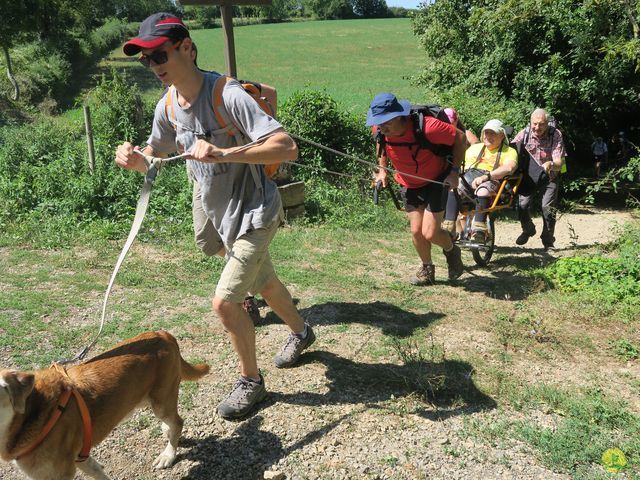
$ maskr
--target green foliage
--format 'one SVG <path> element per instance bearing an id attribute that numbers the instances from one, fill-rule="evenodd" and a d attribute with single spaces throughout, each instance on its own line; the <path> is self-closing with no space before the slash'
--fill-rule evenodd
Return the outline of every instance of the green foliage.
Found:
<path id="1" fill-rule="evenodd" d="M 607 171 L 605 175 L 594 182 L 590 182 L 584 179 L 579 178 L 566 183 L 563 187 L 567 192 L 578 192 L 583 194 L 578 201 L 590 204 L 594 204 L 599 193 L 610 191 L 617 193 L 621 192 L 624 188 L 632 188 L 640 182 L 640 157 L 636 157 L 629 160 L 627 165 Z M 626 201 L 629 206 L 636 207 L 640 206 L 640 200 L 628 194 Z"/>
<path id="2" fill-rule="evenodd" d="M 559 416 L 559 425 L 554 428 L 539 427 L 528 422 L 522 422 L 516 427 L 517 435 L 537 448 L 545 464 L 555 469 L 568 472 L 584 472 L 593 464 L 600 464 L 602 453 L 609 448 L 618 447 L 630 458 L 630 466 L 637 465 L 637 459 L 640 452 L 640 418 L 628 410 L 624 402 L 608 399 L 598 388 L 587 389 L 582 392 L 565 391 L 546 386 L 533 386 L 525 389 L 520 393 L 518 403 L 526 405 L 531 408 L 537 405 L 544 405 L 546 410 Z"/>
<path id="3" fill-rule="evenodd" d="M 354 14 L 352 5 L 350 0 L 306 0 L 305 4 L 313 15 L 317 18 L 322 19 L 340 19 L 353 18 Z"/>
<path id="4" fill-rule="evenodd" d="M 129 219 L 134 211 L 142 179 L 139 175 L 116 168 L 113 159 L 116 146 L 124 141 L 140 144 L 143 140 L 140 132 L 151 122 L 151 109 L 141 105 L 136 88 L 129 87 L 122 78 L 114 72 L 112 80 L 103 79 L 91 97 L 96 156 L 95 173 L 91 175 L 88 167 L 87 150 L 82 127 L 69 125 L 62 121 L 48 118 L 29 126 L 0 128 L 0 221 L 7 222 L 11 219 L 28 220 L 34 226 L 45 224 L 59 225 L 61 229 L 97 218 Z M 153 210 L 163 212 L 167 224 L 176 223 L 180 225 L 187 221 L 191 199 L 184 165 L 170 165 L 163 169 L 154 188 Z M 64 241 L 64 233 L 51 236 Z M 29 237 L 34 233 L 27 230 Z"/>
<path id="5" fill-rule="evenodd" d="M 363 184 L 361 189 L 355 181 L 348 185 L 337 186 L 319 178 L 309 178 L 305 184 L 305 204 L 307 219 L 312 224 L 322 223 L 339 228 L 366 230 L 396 230 L 400 231 L 406 228 L 406 218 L 396 210 L 391 202 L 377 207 L 373 204 L 368 186 Z"/>
<path id="6" fill-rule="evenodd" d="M 544 106 L 558 119 L 568 139 L 590 138 L 599 130 L 606 129 L 610 131 L 635 123 L 640 114 L 640 78 L 635 74 L 640 58 L 637 40 L 632 40 L 632 31 L 623 1 L 593 0 L 577 3 L 571 0 L 548 1 L 534 0 L 515 1 L 442 0 L 426 4 L 414 17 L 414 30 L 427 54 L 424 70 L 419 79 L 420 84 L 432 90 L 443 92 L 456 88 L 458 92 L 482 99 L 491 107 L 494 102 L 513 101 L 517 105 Z M 522 112 L 518 118 L 504 118 L 519 127 L 528 120 Z M 626 45 L 621 50 L 615 45 Z"/>
<path id="7" fill-rule="evenodd" d="M 391 14 L 388 8 L 385 0 L 352 0 L 353 10 L 358 16 L 365 18 L 381 18 L 391 16 Z"/>
<path id="8" fill-rule="evenodd" d="M 587 300 L 595 303 L 612 305 L 618 303 L 632 307 L 640 305 L 640 226 L 629 227 L 614 245 L 617 255 L 613 257 L 597 256 L 579 256 L 562 258 L 537 273 L 549 280 L 557 288 L 565 292 L 580 293 Z"/>
<path id="9" fill-rule="evenodd" d="M 614 352 L 618 355 L 621 356 L 627 360 L 634 360 L 640 358 L 640 347 L 628 340 L 623 338 L 618 340 L 612 340 L 609 342 L 613 348 Z"/>
<path id="10" fill-rule="evenodd" d="M 36 105 L 47 97 L 57 97 L 63 94 L 68 87 L 72 73 L 72 67 L 70 62 L 63 53 L 50 44 L 39 42 L 32 42 L 25 45 L 13 55 L 13 62 L 16 79 L 19 85 L 23 102 Z"/>
<path id="11" fill-rule="evenodd" d="M 325 92 L 310 90 L 301 90 L 293 93 L 283 105 L 279 113 L 279 119 L 287 131 L 335 150 L 349 154 L 361 159 L 370 159 L 373 155 L 373 144 L 370 132 L 364 127 L 362 118 L 340 110 L 336 102 Z M 298 143 L 300 150 L 299 161 L 305 168 L 298 167 L 293 176 L 297 179 L 308 180 L 316 178 L 326 170 L 336 171 L 345 174 L 366 177 L 367 167 L 357 161 L 323 150 L 303 141 Z M 336 178 L 328 175 L 324 178 Z"/>

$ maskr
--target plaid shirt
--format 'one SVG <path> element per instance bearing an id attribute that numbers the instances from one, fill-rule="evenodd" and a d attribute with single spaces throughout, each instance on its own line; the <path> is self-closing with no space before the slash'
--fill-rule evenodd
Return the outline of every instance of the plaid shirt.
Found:
<path id="1" fill-rule="evenodd" d="M 566 152 L 561 132 L 556 127 L 550 136 L 549 131 L 541 138 L 536 137 L 531 131 L 528 135 L 528 139 L 525 148 L 533 159 L 541 166 L 545 163 L 557 159 L 562 159 L 566 156 Z M 516 143 L 524 140 L 526 131 L 528 127 L 519 132 L 512 142 Z M 550 178 L 554 178 L 558 175 L 558 171 L 552 170 L 550 174 Z"/>

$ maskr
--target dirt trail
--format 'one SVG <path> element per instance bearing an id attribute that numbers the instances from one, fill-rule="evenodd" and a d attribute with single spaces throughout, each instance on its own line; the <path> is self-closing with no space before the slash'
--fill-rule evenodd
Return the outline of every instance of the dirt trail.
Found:
<path id="1" fill-rule="evenodd" d="M 93 451 L 112 478 L 122 480 L 162 478 L 169 479 L 261 480 L 274 471 L 275 478 L 291 480 L 314 479 L 443 479 L 472 479 L 565 480 L 570 476 L 547 469 L 530 445 L 509 436 L 494 442 L 468 435 L 469 424 L 492 425 L 496 427 L 524 417 L 475 389 L 472 378 L 456 403 L 440 409 L 432 408 L 403 393 L 397 383 L 408 370 L 394 358 L 371 357 L 361 347 L 396 320 L 399 312 L 413 321 L 416 327 L 429 328 L 438 341 L 445 341 L 449 356 L 441 365 L 450 369 L 462 369 L 471 375 L 475 361 L 459 360 L 457 355 L 489 362 L 497 347 L 492 319 L 505 302 L 504 295 L 487 296 L 485 292 L 508 287 L 497 266 L 494 270 L 472 269 L 456 285 L 440 284 L 424 291 L 428 295 L 438 295 L 439 314 L 406 311 L 379 302 L 340 304 L 345 311 L 350 306 L 355 316 L 367 314 L 368 322 L 345 330 L 338 328 L 332 304 L 304 305 L 301 312 L 313 325 L 318 339 L 297 368 L 278 370 L 271 365 L 270 358 L 287 335 L 279 321 L 270 315 L 257 331 L 257 351 L 270 394 L 255 414 L 240 422 L 223 421 L 214 410 L 235 378 L 237 364 L 221 327 L 212 314 L 208 314 L 206 333 L 195 329 L 181 339 L 181 348 L 188 356 L 207 359 L 213 370 L 196 388 L 183 387 L 185 427 L 176 465 L 163 472 L 152 471 L 151 462 L 164 446 L 158 423 L 147 410 L 138 411 Z M 631 213 L 602 210 L 588 210 L 562 215 L 557 224 L 556 243 L 559 255 L 571 255 L 575 248 L 602 243 L 614 238 L 616 226 L 633 219 Z M 542 251 L 537 235 L 526 247 L 514 247 L 520 224 L 501 220 L 497 229 L 497 254 L 523 256 Z M 567 368 L 565 357 L 535 361 L 536 381 L 548 381 L 549 365 L 556 361 L 558 369 Z M 554 429 L 560 420 L 553 413 L 537 412 L 523 419 Z M 472 297 L 483 304 L 483 318 L 474 319 L 461 314 Z M 6 480 L 24 479 L 12 465 L 0 462 L 0 478 Z M 541 218 L 535 218 L 536 228 L 541 231 Z M 480 400 L 467 403 L 466 394 Z M 602 469 L 595 465 L 594 475 Z"/>
<path id="2" fill-rule="evenodd" d="M 585 247 L 605 243 L 615 238 L 617 228 L 633 218 L 632 213 L 628 211 L 622 211 L 599 209 L 582 209 L 575 213 L 564 213 L 558 216 L 555 234 L 556 239 L 555 246 L 559 252 L 566 252 L 570 254 L 573 247 Z M 521 232 L 519 222 L 510 223 L 501 222 L 497 227 L 496 246 L 515 246 L 515 240 Z M 530 239 L 526 247 L 543 248 L 539 236 L 542 230 L 542 218 L 538 217 L 533 219 L 538 234 Z"/>

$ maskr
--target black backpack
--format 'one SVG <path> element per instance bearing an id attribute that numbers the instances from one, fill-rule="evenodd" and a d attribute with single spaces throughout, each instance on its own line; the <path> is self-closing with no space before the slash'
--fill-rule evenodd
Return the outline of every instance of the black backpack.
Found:
<path id="1" fill-rule="evenodd" d="M 375 137 L 377 144 L 377 155 L 380 156 L 386 145 L 411 147 L 417 145 L 419 146 L 418 151 L 422 149 L 427 149 L 437 156 L 446 157 L 452 155 L 452 145 L 434 144 L 427 139 L 424 133 L 424 118 L 427 116 L 435 118 L 446 123 L 450 122 L 443 108 L 435 104 L 416 104 L 411 106 L 409 116 L 412 122 L 415 142 L 389 142 L 378 127 Z"/>

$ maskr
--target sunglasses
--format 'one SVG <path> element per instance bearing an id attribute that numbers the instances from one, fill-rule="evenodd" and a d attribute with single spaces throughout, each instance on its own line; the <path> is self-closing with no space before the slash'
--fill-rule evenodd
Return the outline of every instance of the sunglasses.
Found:
<path id="1" fill-rule="evenodd" d="M 157 50 L 147 55 L 142 54 L 137 60 L 144 66 L 149 68 L 152 60 L 156 65 L 162 65 L 168 61 L 168 52 L 172 49 L 177 49 L 181 45 L 182 41 L 178 41 L 172 45 L 170 49 L 164 50 Z"/>

